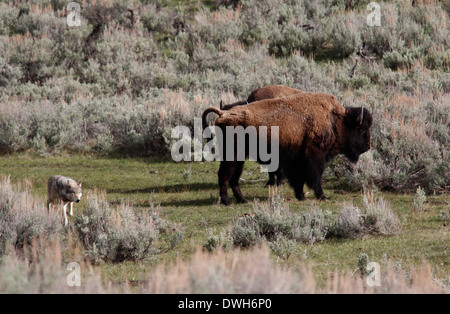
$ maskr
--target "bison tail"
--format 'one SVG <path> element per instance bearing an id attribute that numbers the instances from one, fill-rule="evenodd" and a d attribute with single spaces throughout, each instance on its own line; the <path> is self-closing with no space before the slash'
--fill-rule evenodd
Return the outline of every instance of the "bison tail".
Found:
<path id="1" fill-rule="evenodd" d="M 223 115 L 223 113 L 220 109 L 213 107 L 209 107 L 211 108 L 207 108 L 203 113 L 202 118 L 202 124 L 203 130 L 208 126 L 207 121 L 207 115 L 210 113 L 215 113 L 220 116 L 219 117 Z"/>

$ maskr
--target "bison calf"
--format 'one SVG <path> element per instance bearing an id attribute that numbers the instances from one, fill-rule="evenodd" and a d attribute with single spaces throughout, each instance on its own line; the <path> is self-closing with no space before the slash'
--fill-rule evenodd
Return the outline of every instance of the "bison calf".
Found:
<path id="1" fill-rule="evenodd" d="M 273 99 L 292 95 L 297 94 L 303 92 L 300 90 L 291 88 L 287 86 L 281 85 L 270 85 L 255 90 L 249 95 L 246 101 L 240 101 L 232 104 L 224 105 L 221 101 L 220 106 L 220 110 L 228 110 L 234 107 L 248 104 L 254 102 L 269 99 Z"/>
<path id="2" fill-rule="evenodd" d="M 295 193 L 298 200 L 304 200 L 303 187 L 305 183 L 314 190 L 315 196 L 319 199 L 326 199 L 323 193 L 322 184 L 322 177 L 326 163 L 339 154 L 344 154 L 351 162 L 357 162 L 360 155 L 370 149 L 370 128 L 372 124 L 372 117 L 368 109 L 345 107 L 341 106 L 333 95 L 321 93 L 302 93 L 286 97 L 255 102 L 244 106 L 236 106 L 227 111 L 223 111 L 216 108 L 208 108 L 205 113 L 214 112 L 219 115 L 214 124 L 225 133 L 227 126 L 241 126 L 245 128 L 252 126 L 258 130 L 262 125 L 269 129 L 273 126 L 279 126 L 279 155 L 280 165 Z M 229 205 L 228 186 L 230 186 L 238 202 L 243 203 L 247 202 L 243 196 L 239 186 L 239 178 L 242 172 L 244 162 L 236 160 L 222 160 L 218 174 L 221 203 Z M 266 140 L 270 143 L 270 135 Z"/>

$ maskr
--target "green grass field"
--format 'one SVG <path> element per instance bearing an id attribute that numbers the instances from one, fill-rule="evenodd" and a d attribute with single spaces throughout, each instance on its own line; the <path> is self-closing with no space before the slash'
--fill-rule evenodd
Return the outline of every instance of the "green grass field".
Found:
<path id="1" fill-rule="evenodd" d="M 0 173 L 11 177 L 12 182 L 22 182 L 26 179 L 31 181 L 33 194 L 44 202 L 46 198 L 46 183 L 49 176 L 59 174 L 72 177 L 83 182 L 83 201 L 75 206 L 75 215 L 80 214 L 86 205 L 86 197 L 91 192 L 106 192 L 109 202 L 127 202 L 145 208 L 155 205 L 163 217 L 181 224 L 185 235 L 183 241 L 174 250 L 160 256 L 158 263 L 171 263 L 179 257 L 186 259 L 199 247 L 205 243 L 209 231 L 219 232 L 229 227 L 233 220 L 240 215 L 253 211 L 252 203 L 241 205 L 234 204 L 228 207 L 217 204 L 218 199 L 217 176 L 218 163 L 177 163 L 167 160 L 156 160 L 141 158 L 106 158 L 81 155 L 42 158 L 24 154 L 0 157 Z M 413 212 L 413 194 L 397 194 L 377 192 L 375 196 L 381 196 L 388 200 L 401 221 L 403 228 L 400 235 L 391 237 L 370 236 L 359 239 L 335 239 L 312 245 L 299 244 L 294 257 L 289 260 L 289 264 L 295 268 L 302 264 L 304 260 L 312 266 L 318 279 L 324 279 L 329 271 L 353 271 L 357 266 L 359 253 L 366 252 L 372 261 L 381 262 L 389 260 L 398 263 L 405 269 L 427 262 L 431 264 L 435 275 L 439 277 L 447 277 L 450 272 L 449 243 L 449 230 L 438 217 L 441 210 L 447 209 L 448 195 L 427 196 L 426 211 Z M 361 193 L 336 194 L 329 183 L 324 182 L 325 193 L 331 200 L 327 202 L 317 202 L 310 190 L 306 201 L 300 202 L 296 201 L 292 189 L 286 186 L 281 189 L 289 203 L 291 212 L 306 211 L 313 203 L 323 209 L 329 209 L 336 213 L 344 202 L 352 202 L 356 205 L 361 205 L 362 199 Z M 244 194 L 248 200 L 258 199 L 262 200 L 267 199 L 269 192 L 264 186 L 268 175 L 259 172 L 259 165 L 254 162 L 247 162 L 242 177 L 241 185 Z M 102 269 L 104 278 L 114 281 L 125 281 L 133 282 L 138 280 L 156 264 L 138 264 L 129 262 L 122 264 L 103 264 Z"/>

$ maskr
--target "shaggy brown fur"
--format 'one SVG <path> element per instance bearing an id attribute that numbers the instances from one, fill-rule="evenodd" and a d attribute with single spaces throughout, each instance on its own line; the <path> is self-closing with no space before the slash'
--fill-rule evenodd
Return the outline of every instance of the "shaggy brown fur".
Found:
<path id="1" fill-rule="evenodd" d="M 242 101 L 227 105 L 223 105 L 222 100 L 220 103 L 220 110 L 229 110 L 234 107 L 239 106 L 246 105 L 253 102 L 262 100 L 271 99 L 288 96 L 300 93 L 304 92 L 303 91 L 286 86 L 280 85 L 270 85 L 255 90 L 249 95 L 246 101 Z M 266 186 L 278 185 L 283 185 L 285 180 L 281 168 L 276 172 L 269 172 L 269 180 L 266 184 Z M 206 121 L 206 115 L 203 116 L 203 124 L 205 129 Z"/>
<path id="2" fill-rule="evenodd" d="M 276 98 L 288 96 L 300 93 L 304 92 L 303 91 L 286 86 L 280 85 L 272 85 L 264 87 L 255 90 L 250 94 L 247 100 L 249 103 L 262 100 L 269 99 L 274 99 Z"/>
<path id="3" fill-rule="evenodd" d="M 236 107 L 228 111 L 216 112 L 220 116 L 215 123 L 216 126 L 235 126 L 240 125 L 245 128 L 249 126 L 254 126 L 258 129 L 259 126 L 266 126 L 270 129 L 271 126 L 280 126 L 279 136 L 281 147 L 291 147 L 298 146 L 300 139 L 305 139 L 319 146 L 324 146 L 323 141 L 328 141 L 330 136 L 333 136 L 331 116 L 333 113 L 337 117 L 343 117 L 345 114 L 345 108 L 339 104 L 336 98 L 332 95 L 320 93 L 305 93 L 276 99 L 270 99 L 258 102 L 251 103 L 245 106 Z"/>
<path id="4" fill-rule="evenodd" d="M 224 133 L 227 126 L 254 126 L 258 130 L 260 126 L 267 126 L 270 133 L 270 126 L 279 126 L 279 140 L 280 164 L 296 194 L 297 199 L 304 199 L 303 187 L 305 183 L 313 189 L 317 198 L 325 199 L 321 185 L 322 175 L 325 168 L 325 163 L 341 153 L 348 157 L 351 161 L 356 162 L 361 154 L 370 149 L 370 136 L 369 129 L 372 123 L 372 116 L 367 110 L 360 108 L 344 108 L 332 95 L 320 93 L 302 93 L 290 96 L 251 103 L 245 106 L 237 106 L 228 111 L 222 111 L 216 108 L 208 108 L 205 113 L 214 112 L 219 115 L 214 125 L 220 127 Z M 246 202 L 239 188 L 239 178 L 242 171 L 243 162 L 237 161 L 222 161 L 219 171 L 219 181 L 221 201 L 225 204 L 230 203 L 227 193 L 229 183 L 238 202 Z M 267 135 L 268 141 L 270 146 L 270 134 Z"/>

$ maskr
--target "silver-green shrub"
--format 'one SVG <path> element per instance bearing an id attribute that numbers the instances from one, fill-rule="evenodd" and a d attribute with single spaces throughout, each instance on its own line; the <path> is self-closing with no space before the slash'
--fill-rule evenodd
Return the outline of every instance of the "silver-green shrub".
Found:
<path id="1" fill-rule="evenodd" d="M 401 223 L 388 202 L 382 198 L 377 198 L 372 194 L 366 193 L 363 198 L 363 208 L 361 209 L 355 206 L 347 204 L 344 204 L 335 222 L 330 227 L 329 237 L 348 238 L 357 238 L 368 234 L 375 235 L 380 235 L 393 236 L 399 234 L 402 228 Z"/>
<path id="2" fill-rule="evenodd" d="M 360 235 L 363 229 L 363 217 L 361 212 L 359 208 L 348 204 L 344 204 L 343 208 L 338 215 L 335 223 L 332 229 L 333 235 L 337 237 L 350 238 L 355 238 Z"/>
<path id="3" fill-rule="evenodd" d="M 169 131 L 176 125 L 192 125 L 193 117 L 199 117 L 206 107 L 218 105 L 221 99 L 245 99 L 254 88 L 272 84 L 283 84 L 309 92 L 325 92 L 335 95 L 343 105 L 369 108 L 373 115 L 372 148 L 353 169 L 342 162 L 334 164 L 332 173 L 338 176 L 337 184 L 358 190 L 371 186 L 392 191 L 415 191 L 418 185 L 428 192 L 441 190 L 450 185 L 448 148 L 450 140 L 448 131 L 450 79 L 449 63 L 450 28 L 445 10 L 440 3 L 418 6 L 403 2 L 380 2 L 382 14 L 381 27 L 371 27 L 366 24 L 368 1 L 327 1 L 257 0 L 225 1 L 207 8 L 200 3 L 195 10 L 185 10 L 162 1 L 122 3 L 115 1 L 84 7 L 82 14 L 86 17 L 81 27 L 67 27 L 63 17 L 65 2 L 38 0 L 19 4 L 0 3 L 0 154 L 34 149 L 41 155 L 58 153 L 62 151 L 112 153 L 120 152 L 128 155 L 165 156 L 170 152 Z M 362 42 L 366 44 L 369 60 L 361 57 L 355 75 L 350 79 L 349 74 Z M 93 41 L 91 35 L 98 22 L 94 12 L 105 12 L 104 23 Z M 140 14 L 133 23 L 129 8 Z"/>
<path id="4" fill-rule="evenodd" d="M 158 216 L 156 212 L 151 214 L 139 209 L 134 208 L 129 205 L 120 205 L 117 207 L 113 207 L 109 204 L 104 196 L 91 196 L 88 200 L 88 204 L 84 213 L 77 218 L 75 225 L 81 240 L 86 250 L 87 258 L 95 263 L 103 262 L 103 261 L 116 263 L 126 261 L 149 261 L 153 259 L 164 250 L 170 250 L 182 240 L 182 233 L 168 222 Z"/>
<path id="5" fill-rule="evenodd" d="M 377 198 L 372 194 L 368 193 L 364 195 L 362 209 L 347 203 L 343 204 L 335 218 L 330 210 L 324 211 L 314 205 L 302 213 L 290 213 L 288 204 L 277 191 L 264 203 L 255 202 L 255 215 L 248 214 L 238 217 L 233 223 L 229 231 L 224 231 L 218 235 L 210 233 L 203 247 L 211 252 L 221 247 L 229 249 L 232 244 L 237 247 L 248 248 L 261 243 L 267 241 L 274 254 L 287 261 L 294 252 L 293 243 L 297 242 L 311 245 L 325 241 L 330 238 L 356 238 L 368 235 L 377 235 L 394 236 L 401 232 L 402 227 L 398 218 L 387 201 L 382 198 Z"/>
<path id="6" fill-rule="evenodd" d="M 416 191 L 416 194 L 413 199 L 413 209 L 416 211 L 421 211 L 425 210 L 425 203 L 427 199 L 425 191 L 419 186 Z"/>
<path id="7" fill-rule="evenodd" d="M 9 178 L 3 177 L 0 180 L 0 255 L 4 254 L 10 248 L 21 249 L 25 246 L 30 246 L 34 238 L 39 239 L 43 234 L 46 239 L 53 240 L 59 237 L 62 229 L 62 217 L 59 212 L 55 211 L 48 212 L 43 202 L 34 198 L 30 191 L 28 186 L 16 185 L 12 184 Z"/>
<path id="8" fill-rule="evenodd" d="M 364 220 L 363 225 L 366 231 L 367 232 L 373 234 L 390 235 L 396 235 L 400 233 L 402 229 L 401 223 L 396 215 L 393 211 L 389 203 L 381 197 L 379 198 L 374 197 L 374 195 L 366 193 L 363 198 L 363 216 Z"/>

